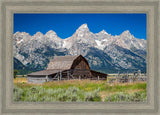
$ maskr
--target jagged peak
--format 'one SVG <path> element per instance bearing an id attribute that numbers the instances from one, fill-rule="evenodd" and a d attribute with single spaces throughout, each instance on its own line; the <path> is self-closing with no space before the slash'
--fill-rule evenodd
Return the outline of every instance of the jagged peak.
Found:
<path id="1" fill-rule="evenodd" d="M 128 30 L 127 30 L 121 33 L 123 34 L 120 35 L 131 35 L 130 31 Z"/>
<path id="2" fill-rule="evenodd" d="M 57 35 L 55 31 L 51 30 L 50 30 L 44 35 Z"/>
<path id="3" fill-rule="evenodd" d="M 77 29 L 79 30 L 83 30 L 81 29 L 87 30 L 85 29 L 89 30 L 88 26 L 85 22 L 85 24 L 83 24 Z"/>
<path id="4" fill-rule="evenodd" d="M 52 33 L 56 34 L 56 32 L 52 30 L 50 30 L 45 34 Z"/>
<path id="5" fill-rule="evenodd" d="M 57 39 L 61 40 L 62 39 L 58 37 L 55 31 L 51 30 L 49 30 L 45 35 L 45 37 L 53 39 Z"/>
<path id="6" fill-rule="evenodd" d="M 43 35 L 43 32 L 42 34 L 39 30 L 38 33 L 37 31 L 35 35 L 38 34 L 38 35 L 41 34 Z"/>
<path id="7" fill-rule="evenodd" d="M 104 29 L 103 30 L 98 33 L 107 34 L 108 34 Z"/>
<path id="8" fill-rule="evenodd" d="M 14 35 L 21 35 L 19 34 L 24 35 L 29 35 L 29 33 L 23 32 L 16 31 L 18 32 L 14 33 Z"/>
<path id="9" fill-rule="evenodd" d="M 16 31 L 18 32 L 14 33 L 14 35 L 21 33 L 22 32 Z"/>
<path id="10" fill-rule="evenodd" d="M 38 32 L 35 32 L 37 33 L 32 36 L 43 36 L 43 32 L 42 34 L 39 30 Z"/>

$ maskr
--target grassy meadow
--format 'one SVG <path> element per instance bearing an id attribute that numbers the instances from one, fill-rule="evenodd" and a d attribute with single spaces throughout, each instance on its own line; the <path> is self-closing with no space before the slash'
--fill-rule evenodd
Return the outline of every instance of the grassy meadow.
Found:
<path id="1" fill-rule="evenodd" d="M 103 81 L 99 80 L 100 81 L 92 80 L 75 80 L 63 81 L 47 82 L 43 84 L 27 84 L 27 79 L 25 78 L 17 78 L 15 79 L 14 80 L 14 88 L 13 92 L 14 96 L 14 101 L 19 102 L 19 101 L 30 102 L 54 102 L 58 101 L 67 102 L 76 102 L 93 101 L 98 102 L 96 101 L 107 102 L 145 102 L 147 97 L 146 88 L 146 82 L 125 83 L 107 83 L 107 81 Z"/>

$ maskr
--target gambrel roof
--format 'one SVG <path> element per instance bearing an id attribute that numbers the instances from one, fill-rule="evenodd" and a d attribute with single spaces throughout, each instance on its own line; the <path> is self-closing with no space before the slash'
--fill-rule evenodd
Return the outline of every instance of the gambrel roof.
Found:
<path id="1" fill-rule="evenodd" d="M 59 69 L 64 70 L 71 69 L 72 65 L 77 58 L 82 57 L 86 62 L 88 64 L 87 60 L 81 55 L 72 56 L 68 55 L 69 56 L 55 56 L 54 59 L 51 59 L 48 65 L 47 70 L 54 69 Z"/>

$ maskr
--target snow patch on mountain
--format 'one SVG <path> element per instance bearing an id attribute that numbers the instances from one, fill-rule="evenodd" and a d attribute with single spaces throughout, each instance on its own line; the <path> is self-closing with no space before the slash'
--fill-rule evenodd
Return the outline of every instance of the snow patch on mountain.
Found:
<path id="1" fill-rule="evenodd" d="M 17 42 L 18 45 L 20 43 L 23 42 L 23 39 L 22 39 L 18 41 Z"/>
<path id="2" fill-rule="evenodd" d="M 97 46 L 94 46 L 97 48 L 103 50 L 105 46 L 106 45 L 102 44 L 102 42 L 98 40 L 95 40 L 97 44 Z"/>

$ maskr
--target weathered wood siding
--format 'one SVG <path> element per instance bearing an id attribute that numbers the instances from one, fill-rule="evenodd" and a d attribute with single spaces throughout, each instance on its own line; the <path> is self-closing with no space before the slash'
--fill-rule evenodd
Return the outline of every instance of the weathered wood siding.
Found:
<path id="1" fill-rule="evenodd" d="M 45 82 L 46 82 L 46 77 L 44 76 L 28 76 L 27 78 L 27 82 L 30 83 L 41 84 Z"/>
<path id="2" fill-rule="evenodd" d="M 78 69 L 87 70 L 85 69 L 89 70 L 89 64 L 88 66 L 84 60 L 78 60 L 75 62 L 76 64 L 74 67 L 74 69 Z"/>
<path id="3" fill-rule="evenodd" d="M 71 74 L 75 77 L 80 77 L 85 79 L 91 77 L 91 74 L 89 70 L 73 70 L 73 74 Z"/>
<path id="4" fill-rule="evenodd" d="M 85 60 L 83 59 L 85 58 L 80 57 L 76 59 L 73 63 L 71 68 L 71 72 L 74 77 L 81 77 L 83 79 L 91 77 L 91 74 L 88 62 Z"/>
<path id="5" fill-rule="evenodd" d="M 45 82 L 52 81 L 53 81 L 52 77 L 50 76 L 49 75 L 46 79 L 46 76 L 29 76 L 28 75 L 27 80 L 28 83 L 41 84 Z"/>

